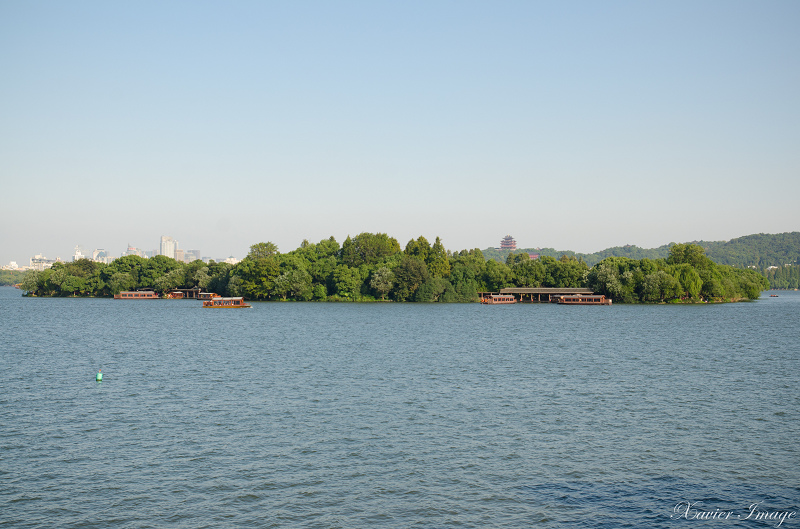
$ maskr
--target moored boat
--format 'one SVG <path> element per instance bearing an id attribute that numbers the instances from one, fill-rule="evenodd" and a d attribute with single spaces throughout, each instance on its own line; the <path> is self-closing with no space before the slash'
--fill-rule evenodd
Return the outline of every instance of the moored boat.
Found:
<path id="1" fill-rule="evenodd" d="M 489 294 L 481 297 L 481 304 L 510 304 L 517 303 L 516 297 L 512 294 Z"/>
<path id="2" fill-rule="evenodd" d="M 114 299 L 160 299 L 157 293 L 153 291 L 123 291 L 118 294 L 114 295 Z"/>
<path id="3" fill-rule="evenodd" d="M 215 298 L 204 300 L 202 306 L 205 308 L 251 308 L 250 304 L 245 303 L 243 297 L 215 297 Z"/>
<path id="4" fill-rule="evenodd" d="M 555 298 L 556 303 L 567 305 L 612 305 L 612 300 L 607 298 L 603 295 L 563 295 Z"/>
<path id="5" fill-rule="evenodd" d="M 219 294 L 212 292 L 202 292 L 197 295 L 197 299 L 204 300 L 208 300 L 221 297 Z"/>

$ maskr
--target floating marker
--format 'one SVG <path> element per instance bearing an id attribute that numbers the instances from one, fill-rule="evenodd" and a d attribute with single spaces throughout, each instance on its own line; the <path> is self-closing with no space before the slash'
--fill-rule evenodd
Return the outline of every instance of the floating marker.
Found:
<path id="1" fill-rule="evenodd" d="M 103 377 L 101 370 L 100 368 L 96 376 L 96 380 L 97 382 L 101 382 Z"/>

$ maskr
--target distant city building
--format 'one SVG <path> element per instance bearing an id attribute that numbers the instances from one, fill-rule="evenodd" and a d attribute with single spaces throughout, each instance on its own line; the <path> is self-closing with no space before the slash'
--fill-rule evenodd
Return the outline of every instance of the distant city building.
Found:
<path id="1" fill-rule="evenodd" d="M 241 261 L 232 256 L 231 256 L 221 261 L 228 264 L 234 265 L 240 262 Z"/>
<path id="2" fill-rule="evenodd" d="M 74 253 L 72 257 L 72 262 L 77 261 L 81 259 L 85 259 L 87 257 L 82 254 L 80 246 L 76 246 L 74 250 Z"/>
<path id="3" fill-rule="evenodd" d="M 107 251 L 103 249 L 95 249 L 92 253 L 92 260 L 96 262 L 107 264 L 113 261 L 113 257 L 109 255 Z"/>
<path id="4" fill-rule="evenodd" d="M 132 246 L 129 244 L 127 249 L 125 253 L 122 255 L 126 256 L 135 255 L 143 258 L 143 254 L 142 250 Z"/>
<path id="5" fill-rule="evenodd" d="M 184 262 L 184 250 L 178 249 L 176 249 L 174 255 L 174 259 L 180 262 Z"/>
<path id="6" fill-rule="evenodd" d="M 184 260 L 188 263 L 201 259 L 201 254 L 200 250 L 186 250 L 184 254 Z"/>
<path id="7" fill-rule="evenodd" d="M 514 250 L 516 249 L 516 241 L 510 235 L 506 235 L 501 241 L 501 245 L 500 249 L 505 250 L 505 249 Z"/>
<path id="8" fill-rule="evenodd" d="M 160 254 L 174 259 L 176 258 L 176 251 L 178 248 L 178 241 L 169 236 L 161 236 L 160 243 Z"/>
<path id="9" fill-rule="evenodd" d="M 52 267 L 53 264 L 59 260 L 59 259 L 54 260 L 48 259 L 41 254 L 38 254 L 31 258 L 30 259 L 30 268 L 39 271 Z"/>
<path id="10" fill-rule="evenodd" d="M 20 269 L 16 261 L 10 261 L 8 265 L 6 265 L 1 268 L 0 269 L 5 270 L 18 270 Z"/>

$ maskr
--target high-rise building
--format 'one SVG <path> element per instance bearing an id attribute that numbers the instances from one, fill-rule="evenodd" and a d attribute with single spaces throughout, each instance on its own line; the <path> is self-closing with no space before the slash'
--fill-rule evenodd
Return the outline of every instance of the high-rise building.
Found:
<path id="1" fill-rule="evenodd" d="M 168 236 L 161 236 L 160 245 L 160 254 L 174 259 L 176 258 L 176 251 L 178 248 L 178 241 Z"/>

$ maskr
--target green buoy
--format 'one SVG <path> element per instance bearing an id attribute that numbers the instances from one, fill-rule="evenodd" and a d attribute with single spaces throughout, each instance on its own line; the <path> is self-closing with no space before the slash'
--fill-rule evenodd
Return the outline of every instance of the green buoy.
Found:
<path id="1" fill-rule="evenodd" d="M 97 374 L 96 376 L 96 380 L 97 382 L 101 382 L 103 377 L 101 370 L 99 369 Z"/>

